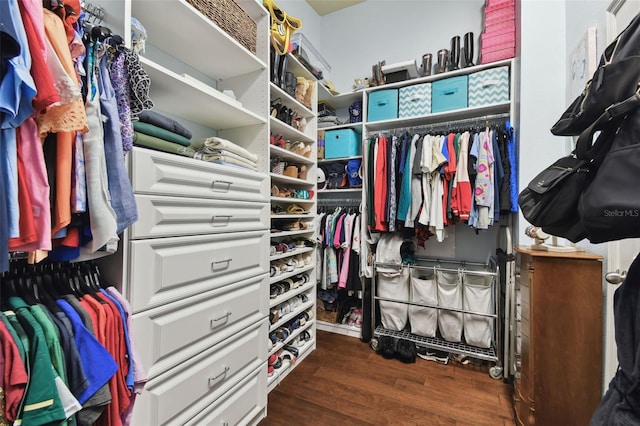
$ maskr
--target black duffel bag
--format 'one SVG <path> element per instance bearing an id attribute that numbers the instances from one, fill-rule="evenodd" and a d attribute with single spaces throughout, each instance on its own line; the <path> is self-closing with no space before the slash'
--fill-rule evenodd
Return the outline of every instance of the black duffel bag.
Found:
<path id="1" fill-rule="evenodd" d="M 630 97 L 636 92 L 640 78 L 640 13 L 630 23 L 605 50 L 602 55 L 597 69 L 583 91 L 571 104 L 551 129 L 552 134 L 560 136 L 575 136 L 580 134 L 602 115 L 609 106 L 620 102 Z"/>
<path id="2" fill-rule="evenodd" d="M 582 214 L 587 214 L 592 205 L 586 202 L 587 210 L 578 210 L 586 191 L 591 188 L 592 182 L 600 174 L 599 170 L 619 134 L 618 130 L 632 110 L 634 115 L 640 102 L 640 96 L 636 95 L 607 109 L 593 124 L 580 134 L 576 143 L 576 148 L 572 154 L 558 160 L 538 174 L 519 195 L 518 202 L 524 217 L 533 225 L 542 228 L 546 233 L 565 238 L 574 242 L 590 237 L 590 229 L 583 220 Z M 635 178 L 638 182 L 634 185 L 640 189 L 640 163 L 637 163 L 636 172 L 626 176 L 627 182 Z M 618 188 L 609 186 L 598 178 L 599 191 L 617 192 Z M 608 161 L 606 167 L 617 167 Z M 640 206 L 640 197 L 636 198 Z"/>

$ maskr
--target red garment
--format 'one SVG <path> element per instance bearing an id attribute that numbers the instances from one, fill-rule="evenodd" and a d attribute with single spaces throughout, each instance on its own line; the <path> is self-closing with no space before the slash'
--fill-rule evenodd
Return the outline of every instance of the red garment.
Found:
<path id="1" fill-rule="evenodd" d="M 117 382 L 118 393 L 120 412 L 121 415 L 129 406 L 131 393 L 126 383 L 126 377 L 129 371 L 129 362 L 127 358 L 127 349 L 125 339 L 123 319 L 117 306 L 108 297 L 101 293 L 96 294 L 101 299 L 110 307 L 112 311 L 113 333 L 112 339 L 115 345 L 115 353 L 113 356 L 119 366 L 118 372 L 115 374 L 119 376 Z"/>
<path id="2" fill-rule="evenodd" d="M 4 356 L 2 371 L 2 385 L 5 395 L 5 410 L 4 412 L 6 419 L 12 422 L 16 419 L 20 405 L 25 393 L 28 381 L 28 377 L 25 366 L 21 359 L 19 350 L 4 322 L 0 320 L 0 341 L 2 345 L 0 357 L 0 362 Z"/>
<path id="3" fill-rule="evenodd" d="M 52 234 L 56 234 L 60 230 L 70 224 L 71 220 L 71 177 L 73 172 L 72 163 L 74 143 L 76 136 L 76 132 L 57 132 L 56 137 L 56 190 L 54 206 L 54 213 L 52 223 Z"/>
<path id="4" fill-rule="evenodd" d="M 387 172 L 387 138 L 383 136 L 379 136 L 377 143 L 377 154 L 375 162 L 374 179 L 374 202 L 375 230 L 384 232 L 388 230 L 388 223 L 386 218 L 387 206 Z"/>
<path id="5" fill-rule="evenodd" d="M 74 37 L 74 30 L 73 26 L 78 19 L 82 10 L 79 0 L 64 0 L 64 7 L 58 7 L 53 10 L 61 19 L 63 23 L 67 39 L 70 45 Z M 74 11 L 71 13 L 67 13 L 67 8 L 70 8 Z"/>
<path id="6" fill-rule="evenodd" d="M 456 169 L 456 156 L 453 142 L 455 135 L 452 133 L 447 136 L 445 143 L 447 144 L 448 160 L 444 167 L 443 182 L 443 219 L 445 225 L 451 225 L 455 223 L 449 214 L 448 215 L 451 199 L 451 195 L 449 190 L 451 182 L 454 176 Z"/>
<path id="7" fill-rule="evenodd" d="M 31 63 L 30 73 L 34 81 L 37 92 L 32 102 L 35 111 L 39 113 L 51 105 L 60 101 L 59 95 L 55 88 L 45 59 L 44 30 L 38 26 L 43 24 L 42 16 L 39 23 L 34 22 L 32 17 L 29 12 L 35 13 L 36 10 L 42 15 L 42 4 L 29 6 L 30 10 L 25 9 L 24 1 L 18 1 L 19 9 L 24 26 L 30 51 Z M 41 32 L 40 37 L 38 31 Z"/>
<path id="8" fill-rule="evenodd" d="M 450 198 L 450 205 L 448 211 L 449 215 L 448 216 L 452 219 L 459 216 L 459 195 L 457 187 L 457 179 L 456 179 L 458 160 L 459 162 L 458 156 L 455 152 L 459 152 L 460 135 L 454 134 L 452 140 L 452 145 L 454 152 L 455 162 L 453 165 L 453 171 L 452 184 Z M 456 147 L 458 147 L 458 151 L 456 151 Z"/>
<path id="9" fill-rule="evenodd" d="M 29 189 L 27 184 L 25 158 L 22 149 L 21 137 L 20 132 L 16 130 L 17 148 L 18 184 L 19 218 L 19 237 L 9 238 L 9 249 L 14 250 L 18 247 L 38 241 L 38 236 Z"/>

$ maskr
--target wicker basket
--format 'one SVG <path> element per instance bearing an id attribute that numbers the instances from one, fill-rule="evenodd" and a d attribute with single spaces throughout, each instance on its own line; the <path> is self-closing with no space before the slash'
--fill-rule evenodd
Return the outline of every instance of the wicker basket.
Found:
<path id="1" fill-rule="evenodd" d="M 257 24 L 234 0 L 187 0 L 187 2 L 193 6 L 207 17 L 251 52 L 255 54 L 256 50 Z"/>

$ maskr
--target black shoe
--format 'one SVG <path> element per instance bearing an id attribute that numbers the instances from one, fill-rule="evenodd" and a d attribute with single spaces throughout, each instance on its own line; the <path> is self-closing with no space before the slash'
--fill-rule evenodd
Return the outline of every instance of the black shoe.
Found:
<path id="1" fill-rule="evenodd" d="M 380 336 L 378 340 L 378 352 L 386 359 L 391 359 L 395 357 L 395 339 L 390 336 Z"/>
<path id="2" fill-rule="evenodd" d="M 278 61 L 279 61 L 277 69 L 277 73 L 278 81 L 277 85 L 284 90 L 285 90 L 285 78 L 286 68 L 288 60 L 288 55 L 286 54 L 284 55 L 278 55 Z"/>
<path id="3" fill-rule="evenodd" d="M 275 49 L 271 45 L 270 52 L 270 81 L 279 86 L 280 86 L 280 83 L 278 75 L 278 70 L 280 59 L 279 61 L 280 55 L 278 55 Z"/>
<path id="4" fill-rule="evenodd" d="M 395 353 L 396 358 L 402 362 L 407 363 L 415 363 L 416 359 L 416 346 L 414 342 L 407 340 L 402 339 L 398 341 L 397 346 Z"/>

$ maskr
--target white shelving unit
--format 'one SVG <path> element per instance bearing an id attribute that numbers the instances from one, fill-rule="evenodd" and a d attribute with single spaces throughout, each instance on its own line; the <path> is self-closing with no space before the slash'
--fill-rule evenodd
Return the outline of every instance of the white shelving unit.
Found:
<path id="1" fill-rule="evenodd" d="M 323 84 L 318 83 L 318 102 L 324 101 L 334 108 L 338 119 L 344 124 L 328 126 L 318 127 L 318 133 L 334 130 L 353 129 L 361 140 L 363 131 L 363 122 L 353 123 L 349 123 L 349 108 L 354 102 L 363 100 L 363 91 L 342 93 L 338 95 L 332 94 Z M 362 200 L 362 188 L 348 188 L 337 189 L 319 189 L 318 193 L 319 205 L 324 201 L 336 201 L 338 204 L 340 200 L 353 204 L 354 200 Z M 353 337 L 361 337 L 361 331 L 360 327 L 317 319 L 317 328 L 321 330 Z M 318 158 L 318 167 L 337 162 L 345 163 L 352 159 L 361 159 L 363 156 L 348 156 L 350 157 L 330 158 Z"/>
<path id="2" fill-rule="evenodd" d="M 281 196 L 272 194 L 270 199 L 272 210 L 271 217 L 272 231 L 270 237 L 272 245 L 284 242 L 300 239 L 315 241 L 315 233 L 314 224 L 317 211 L 316 206 L 317 197 L 316 174 L 316 104 L 317 90 L 314 76 L 292 55 L 288 53 L 286 70 L 293 73 L 296 77 L 304 77 L 312 82 L 314 93 L 310 109 L 271 81 L 269 85 L 269 96 L 272 103 L 277 100 L 306 120 L 306 127 L 301 131 L 271 115 L 268 120 L 270 135 L 279 137 L 292 144 L 301 142 L 311 148 L 311 155 L 307 157 L 276 145 L 268 144 L 270 162 L 278 157 L 288 165 L 303 166 L 307 168 L 306 179 L 279 174 L 271 171 L 269 175 L 272 187 L 294 191 L 306 190 L 310 195 L 307 199 L 294 196 Z M 270 325 L 269 332 L 270 336 L 279 328 L 296 319 L 308 309 L 315 310 L 315 282 L 316 278 L 315 247 L 297 247 L 292 250 L 270 256 L 270 262 L 286 261 L 301 254 L 311 256 L 312 264 L 270 277 L 270 286 L 284 280 L 304 274 L 309 278 L 307 283 L 297 288 L 292 288 L 273 299 L 269 299 L 269 309 L 273 310 L 302 294 L 306 294 L 307 302 L 296 306 L 293 311 L 286 314 Z M 312 318 L 302 326 L 291 331 L 283 341 L 276 341 L 268 352 L 268 357 L 278 354 L 284 346 L 291 343 L 304 331 L 308 331 L 312 338 L 298 349 L 298 356 L 294 362 L 283 360 L 279 368 L 273 370 L 268 377 L 268 393 L 272 390 L 307 356 L 316 348 L 315 333 L 316 321 Z M 299 220 L 307 224 L 307 229 L 295 230 L 277 230 L 277 224 L 294 222 Z M 286 209 L 293 204 L 298 205 L 308 213 L 298 214 L 288 214 Z M 282 212 L 278 213 L 274 212 L 276 205 Z"/>
<path id="3" fill-rule="evenodd" d="M 517 63 L 513 58 L 414 79 L 365 89 L 363 105 L 365 121 L 363 128 L 363 139 L 378 132 L 425 127 L 432 125 L 458 125 L 462 122 L 469 123 L 471 127 L 484 127 L 487 120 L 497 117 L 508 118 L 512 125 L 517 128 L 518 120 L 518 111 L 516 107 L 518 100 L 518 93 L 516 89 Z M 509 100 L 475 107 L 468 107 L 442 112 L 370 122 L 365 120 L 368 115 L 368 98 L 371 93 L 378 90 L 397 89 L 408 86 L 431 82 L 452 77 L 467 75 L 500 67 L 509 67 Z M 462 344 L 456 346 L 440 339 L 436 341 L 413 335 L 406 330 L 398 331 L 385 330 L 380 324 L 376 328 L 375 318 L 372 318 L 373 336 L 391 336 L 408 339 L 441 350 L 449 350 L 456 353 L 465 353 L 480 359 L 498 361 L 501 365 L 493 370 L 492 376 L 500 376 L 503 366 L 509 364 L 507 349 L 504 353 L 489 352 Z M 514 293 L 512 288 L 500 289 L 505 295 L 504 305 L 498 310 L 506 314 L 504 320 L 498 317 L 496 321 L 504 321 L 504 324 L 497 324 L 497 328 L 502 331 L 503 335 L 496 335 L 498 350 L 508 345 L 510 329 L 508 313 L 514 310 L 509 306 L 514 300 L 509 295 Z M 509 236 L 514 234 L 514 222 L 508 214 L 491 227 L 507 227 Z M 499 241 L 492 241 L 485 245 L 492 247 L 491 255 L 495 254 L 495 249 L 501 246 Z M 495 234 L 480 234 L 477 238 L 494 238 Z M 514 285 L 513 277 L 507 277 L 507 287 Z M 477 240 L 465 242 L 466 245 L 479 244 Z M 376 304 L 375 288 L 372 294 L 372 303 Z M 455 257 L 463 262 L 464 258 Z M 512 248 L 506 246 L 507 252 Z"/>
<path id="4" fill-rule="evenodd" d="M 255 0 L 239 0 L 235 2 L 256 22 L 257 32 L 254 54 L 185 0 L 167 0 L 158 5 L 140 0 L 96 0 L 91 3 L 105 9 L 104 25 L 123 37 L 127 46 L 131 46 L 131 17 L 138 19 L 148 32 L 145 49 L 140 55 L 140 62 L 150 79 L 149 95 L 154 104 L 153 110 L 176 120 L 192 131 L 194 140 L 214 136 L 222 137 L 258 155 L 257 171 L 198 160 L 136 146 L 126 159 L 139 211 L 139 221 L 122 234 L 117 253 L 99 260 L 103 276 L 122 291 L 132 306 L 132 324 L 148 381 L 135 403 L 132 424 L 240 424 L 255 425 L 266 416 L 269 295 L 270 186 L 268 137 L 269 133 L 268 12 Z M 224 89 L 233 91 L 235 99 L 223 94 Z"/>

